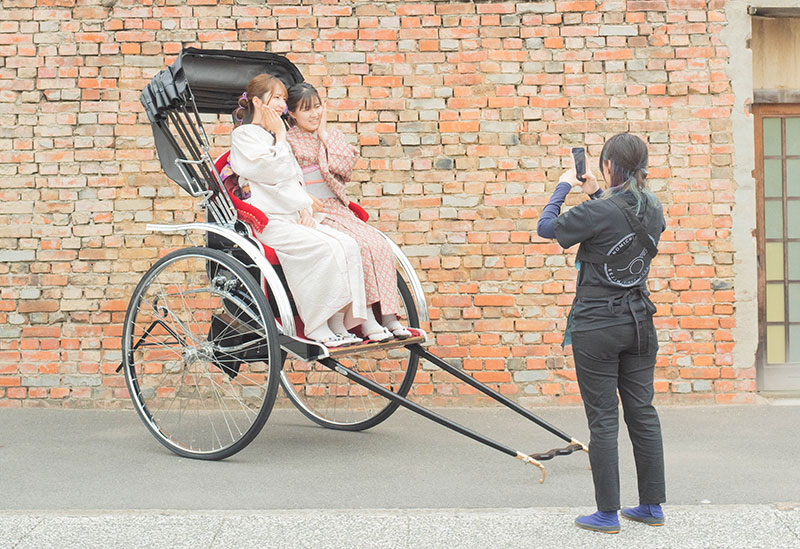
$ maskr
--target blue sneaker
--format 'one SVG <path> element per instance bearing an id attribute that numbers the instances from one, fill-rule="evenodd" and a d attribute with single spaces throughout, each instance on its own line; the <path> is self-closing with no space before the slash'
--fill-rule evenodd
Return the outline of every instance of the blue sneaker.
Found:
<path id="1" fill-rule="evenodd" d="M 639 522 L 653 526 L 663 526 L 665 521 L 664 514 L 659 504 L 640 504 L 639 506 L 622 509 L 621 514 L 625 519 Z"/>
<path id="2" fill-rule="evenodd" d="M 615 534 L 620 532 L 620 526 L 617 512 L 613 511 L 608 512 L 598 511 L 590 515 L 579 516 L 575 521 L 575 525 L 582 529 L 611 534 Z"/>

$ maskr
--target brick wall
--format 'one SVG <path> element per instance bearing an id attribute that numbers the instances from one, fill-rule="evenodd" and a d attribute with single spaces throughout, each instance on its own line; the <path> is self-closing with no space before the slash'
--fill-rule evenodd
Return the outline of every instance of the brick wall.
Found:
<path id="1" fill-rule="evenodd" d="M 340 128 L 360 143 L 362 156 L 350 190 L 412 259 L 425 286 L 431 310 L 436 352 L 527 404 L 579 402 L 571 357 L 559 347 L 575 283 L 574 254 L 535 236 L 535 224 L 572 145 L 585 143 L 596 158 L 605 137 L 627 130 L 646 138 L 651 152 L 651 180 L 666 209 L 669 225 L 651 275 L 661 347 L 655 382 L 661 400 L 699 402 L 752 402 L 755 388 L 754 364 L 733 364 L 734 256 L 730 236 L 733 197 L 731 107 L 734 101 L 726 68 L 728 53 L 717 37 L 726 23 L 722 0 L 470 2 L 458 1 L 342 1 L 168 0 L 0 0 L 0 397 L 0 405 L 120 406 L 128 403 L 123 378 L 113 372 L 119 361 L 121 323 L 132 287 L 165 248 L 180 245 L 180 238 L 146 233 L 144 223 L 191 221 L 196 205 L 162 175 L 138 97 L 143 86 L 185 46 L 273 51 L 287 55 L 311 82 L 325 90 Z M 439 404 L 474 404 L 471 391 L 424 371 L 415 390 Z M 228 144 L 229 118 L 208 125 L 218 154 Z"/>

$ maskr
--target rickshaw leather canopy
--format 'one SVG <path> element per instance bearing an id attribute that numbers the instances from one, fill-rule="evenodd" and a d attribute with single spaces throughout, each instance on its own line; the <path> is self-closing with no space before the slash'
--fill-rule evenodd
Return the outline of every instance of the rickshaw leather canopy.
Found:
<path id="1" fill-rule="evenodd" d="M 166 175 L 189 193 L 196 196 L 198 191 L 187 181 L 187 177 L 175 162 L 200 160 L 201 143 L 206 141 L 200 118 L 195 115 L 195 107 L 197 113 L 230 114 L 238 107 L 238 100 L 251 79 L 258 74 L 267 73 L 280 78 L 287 87 L 304 81 L 303 76 L 294 64 L 284 57 L 275 53 L 225 50 L 207 50 L 195 48 L 185 48 L 173 64 L 157 73 L 141 94 L 140 99 L 151 125 L 155 144 L 162 167 Z M 190 179 L 197 181 L 197 185 L 213 187 L 213 183 L 200 181 L 209 178 L 210 174 L 184 164 Z"/>
<path id="2" fill-rule="evenodd" d="M 261 73 L 271 74 L 281 79 L 287 87 L 305 80 L 294 64 L 283 56 L 274 53 L 224 50 L 206 50 L 195 48 L 185 48 L 173 64 L 159 72 L 142 92 L 141 101 L 151 122 L 165 117 L 169 109 L 180 106 L 188 85 L 199 113 L 230 114 L 238 107 L 237 101 L 251 79 Z"/>

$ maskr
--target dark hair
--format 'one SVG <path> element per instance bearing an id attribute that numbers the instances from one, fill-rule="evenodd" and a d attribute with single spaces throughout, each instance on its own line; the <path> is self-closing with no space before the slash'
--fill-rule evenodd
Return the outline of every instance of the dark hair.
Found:
<path id="1" fill-rule="evenodd" d="M 285 84 L 279 78 L 266 73 L 255 76 L 248 84 L 246 90 L 238 100 L 239 107 L 233 111 L 233 116 L 236 124 L 240 124 L 246 121 L 248 122 L 252 120 L 254 113 L 254 109 L 253 98 L 257 97 L 261 99 L 267 94 L 271 96 L 277 91 L 281 91 L 288 96 Z"/>
<path id="2" fill-rule="evenodd" d="M 646 144 L 641 138 L 628 133 L 621 133 L 612 137 L 605 143 L 600 155 L 601 169 L 601 175 L 603 172 L 602 168 L 606 160 L 610 162 L 610 176 L 609 187 L 616 187 L 622 185 L 632 178 L 639 189 L 643 188 L 647 174 L 647 165 L 649 156 Z"/>
<path id="3" fill-rule="evenodd" d="M 604 198 L 608 198 L 617 192 L 630 191 L 637 197 L 637 214 L 643 202 L 649 202 L 655 195 L 647 188 L 646 179 L 648 175 L 647 167 L 649 156 L 646 143 L 640 138 L 628 133 L 620 133 L 607 140 L 603 147 L 600 157 L 600 171 L 605 179 L 604 170 L 605 161 L 609 161 L 610 180 L 608 182 L 610 192 L 604 193 Z"/>
<path id="4" fill-rule="evenodd" d="M 291 85 L 287 93 L 287 108 L 289 112 L 293 112 L 299 109 L 306 109 L 312 106 L 315 100 L 322 102 L 318 91 L 310 84 L 306 82 Z"/>

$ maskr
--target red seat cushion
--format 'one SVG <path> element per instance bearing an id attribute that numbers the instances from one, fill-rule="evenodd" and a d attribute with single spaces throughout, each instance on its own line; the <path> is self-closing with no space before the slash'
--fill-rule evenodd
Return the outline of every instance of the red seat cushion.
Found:
<path id="1" fill-rule="evenodd" d="M 349 208 L 361 221 L 366 222 L 369 220 L 369 215 L 360 205 L 356 203 L 351 201 L 348 205 Z"/>

